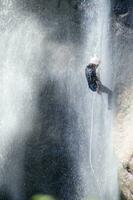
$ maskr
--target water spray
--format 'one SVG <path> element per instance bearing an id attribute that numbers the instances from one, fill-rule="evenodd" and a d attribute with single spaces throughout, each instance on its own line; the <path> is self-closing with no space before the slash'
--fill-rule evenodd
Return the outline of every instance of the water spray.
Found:
<path id="1" fill-rule="evenodd" d="M 94 122 L 94 106 L 95 100 L 95 96 L 94 92 L 92 97 L 91 112 L 91 123 L 90 138 L 90 143 L 89 148 L 90 146 L 89 153 L 89 161 L 92 173 L 96 183 L 97 189 L 99 196 L 100 199 L 102 200 L 102 194 L 101 185 L 95 174 L 95 171 L 93 167 L 92 160 L 92 146 L 93 134 L 94 130 L 93 132 Z M 101 32 L 100 40 L 100 44 L 97 43 L 95 50 L 95 53 L 98 48 L 99 46 L 100 51 L 99 56 L 102 62 L 103 48 L 103 40 L 104 30 L 105 20 L 103 16 L 103 23 L 102 21 L 103 26 Z M 104 100 L 103 97 L 102 95 L 102 100 Z M 101 11 L 102 13 L 102 10 Z"/>

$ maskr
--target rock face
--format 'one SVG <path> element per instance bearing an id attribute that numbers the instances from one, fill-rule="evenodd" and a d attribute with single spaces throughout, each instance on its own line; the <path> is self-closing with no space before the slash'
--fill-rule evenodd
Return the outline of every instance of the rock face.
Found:
<path id="1" fill-rule="evenodd" d="M 114 122 L 114 143 L 115 151 L 121 163 L 125 162 L 124 163 L 128 161 L 133 152 L 133 146 L 132 148 L 133 141 L 133 137 L 132 133 L 133 127 L 133 97 L 132 88 L 133 78 L 132 73 L 133 75 L 133 71 L 132 64 L 133 66 L 132 53 L 132 42 L 131 44 L 132 38 L 133 30 L 130 29 L 123 25 L 122 25 L 120 21 L 116 19 L 113 23 L 113 37 L 112 39 L 113 53 L 112 57 L 114 70 L 115 72 L 115 76 L 113 84 L 114 84 L 115 101 Z"/>
<path id="2" fill-rule="evenodd" d="M 121 200 L 133 200 L 133 141 L 133 136 L 132 132 L 133 128 L 133 92 L 132 94 L 133 86 L 133 70 L 132 65 L 133 67 L 132 50 L 131 52 L 132 46 L 133 33 L 132 26 L 132 22 L 131 17 L 133 13 L 131 11 L 133 7 L 133 1 L 127 0 L 128 1 L 119 0 L 115 0 L 113 7 L 112 38 L 112 47 L 113 51 L 112 56 L 113 63 L 115 74 L 114 82 L 115 100 L 113 136 L 114 143 L 114 147 L 116 155 L 120 164 L 119 175 L 120 190 L 121 196 Z"/>
<path id="3" fill-rule="evenodd" d="M 133 27 L 133 1 L 131 0 L 115 0 L 113 3 L 113 10 L 116 16 L 120 18 L 121 20 L 126 26 Z"/>
<path id="4" fill-rule="evenodd" d="M 133 199 L 133 154 L 127 163 L 124 163 L 119 172 L 120 188 L 122 194 L 121 195 L 122 199 L 131 200 Z"/>

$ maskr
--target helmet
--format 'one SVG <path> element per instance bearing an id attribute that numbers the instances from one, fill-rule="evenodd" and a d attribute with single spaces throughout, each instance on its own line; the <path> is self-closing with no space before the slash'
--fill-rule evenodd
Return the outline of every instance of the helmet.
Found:
<path id="1" fill-rule="evenodd" d="M 100 60 L 97 56 L 95 56 L 90 59 L 90 63 L 97 65 L 99 65 L 101 61 Z"/>

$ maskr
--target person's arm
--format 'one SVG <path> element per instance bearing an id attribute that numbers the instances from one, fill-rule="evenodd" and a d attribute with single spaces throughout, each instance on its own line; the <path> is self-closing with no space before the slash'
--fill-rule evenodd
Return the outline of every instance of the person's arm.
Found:
<path id="1" fill-rule="evenodd" d="M 93 76 L 95 81 L 100 81 L 99 77 L 97 75 L 96 68 L 93 68 L 92 72 L 92 76 Z"/>
<path id="2" fill-rule="evenodd" d="M 96 68 L 95 67 L 95 71 L 94 71 L 96 79 L 97 89 L 97 93 L 101 94 L 100 89 L 101 82 L 100 79 L 100 74 L 96 72 Z"/>

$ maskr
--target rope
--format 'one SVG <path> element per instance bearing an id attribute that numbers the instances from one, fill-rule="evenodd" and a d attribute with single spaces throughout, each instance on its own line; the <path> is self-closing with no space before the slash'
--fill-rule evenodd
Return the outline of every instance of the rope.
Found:
<path id="1" fill-rule="evenodd" d="M 100 199 L 102 199 L 101 191 L 100 186 L 99 180 L 97 178 L 95 174 L 95 171 L 93 167 L 92 160 L 92 146 L 93 132 L 94 117 L 94 106 L 95 98 L 95 94 L 93 93 L 92 101 L 91 112 L 91 123 L 90 138 L 90 143 L 89 148 L 90 146 L 89 153 L 89 161 L 92 173 L 96 182 L 97 186 L 97 191 L 99 195 Z"/>
<path id="2" fill-rule="evenodd" d="M 93 93 L 92 101 L 91 110 L 91 125 L 90 136 L 89 155 L 89 161 L 92 173 L 96 183 L 97 187 L 97 191 L 99 195 L 99 198 L 102 200 L 102 195 L 101 186 L 98 179 L 97 178 L 95 174 L 95 171 L 93 167 L 92 160 L 92 144 L 93 136 L 94 120 L 94 108 L 95 98 L 95 94 Z M 103 44 L 104 26 L 105 22 L 104 19 L 104 15 L 103 17 L 103 24 L 102 22 L 103 26 L 101 32 L 99 48 L 100 46 L 100 57 L 102 60 L 103 48 Z M 103 100 L 103 95 L 102 98 Z"/>

